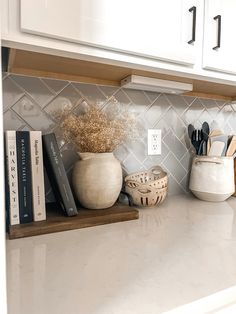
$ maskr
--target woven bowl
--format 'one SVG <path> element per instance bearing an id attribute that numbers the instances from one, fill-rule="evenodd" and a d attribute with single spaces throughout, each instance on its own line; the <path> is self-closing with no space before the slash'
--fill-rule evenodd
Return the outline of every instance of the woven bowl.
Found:
<path id="1" fill-rule="evenodd" d="M 153 206 L 159 204 L 163 202 L 167 194 L 167 190 L 168 180 L 167 173 L 163 171 L 161 167 L 155 166 L 146 171 L 134 173 L 126 177 L 125 178 L 125 190 L 131 197 L 134 205 L 141 206 Z"/>

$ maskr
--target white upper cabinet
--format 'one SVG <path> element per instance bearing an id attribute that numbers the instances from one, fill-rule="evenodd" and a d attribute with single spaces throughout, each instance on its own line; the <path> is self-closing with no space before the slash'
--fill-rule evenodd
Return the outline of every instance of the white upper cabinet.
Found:
<path id="1" fill-rule="evenodd" d="M 20 23 L 22 32 L 30 33 L 63 40 L 127 53 L 191 66 L 195 63 L 197 32 L 197 20 L 199 16 L 203 16 L 198 7 L 199 0 L 147 0 L 143 1 L 131 0 L 44 0 L 31 1 L 27 0 L 21 0 L 21 18 Z"/>
<path id="2" fill-rule="evenodd" d="M 236 74 L 236 4 L 236 0 L 205 0 L 205 19 L 204 26 L 203 59 L 203 68 L 222 72 Z"/>

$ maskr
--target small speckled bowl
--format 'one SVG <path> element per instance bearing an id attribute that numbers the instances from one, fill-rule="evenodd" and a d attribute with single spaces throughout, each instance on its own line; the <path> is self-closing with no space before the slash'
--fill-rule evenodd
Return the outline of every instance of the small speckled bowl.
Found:
<path id="1" fill-rule="evenodd" d="M 146 171 L 139 172 L 128 175 L 125 179 L 125 190 L 131 197 L 134 205 L 141 206 L 154 206 L 163 202 L 167 194 L 168 179 L 167 174 L 161 167 L 155 166 Z"/>

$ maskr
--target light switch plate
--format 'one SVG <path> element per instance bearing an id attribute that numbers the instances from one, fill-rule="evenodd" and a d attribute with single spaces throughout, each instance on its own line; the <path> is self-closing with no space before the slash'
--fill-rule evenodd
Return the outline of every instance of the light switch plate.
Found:
<path id="1" fill-rule="evenodd" d="M 161 129 L 148 129 L 148 155 L 161 155 Z"/>

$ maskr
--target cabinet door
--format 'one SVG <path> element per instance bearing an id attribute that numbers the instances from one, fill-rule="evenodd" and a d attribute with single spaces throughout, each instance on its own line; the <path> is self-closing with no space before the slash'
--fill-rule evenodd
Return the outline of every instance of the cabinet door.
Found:
<path id="1" fill-rule="evenodd" d="M 195 56 L 195 52 L 194 41 L 189 43 L 193 35 L 194 17 L 195 11 L 193 7 L 203 0 L 143 0 L 139 1 L 133 0 L 72 0 L 68 1 L 64 0 L 39 0 L 35 1 L 21 0 L 21 31 L 83 44 L 118 51 L 154 58 L 167 61 L 190 65 L 194 64 Z"/>
<path id="2" fill-rule="evenodd" d="M 236 74 L 236 40 L 235 36 L 236 30 L 236 0 L 206 0 L 205 5 L 204 38 L 203 59 L 203 67 L 206 69 L 218 70 L 217 71 Z"/>

